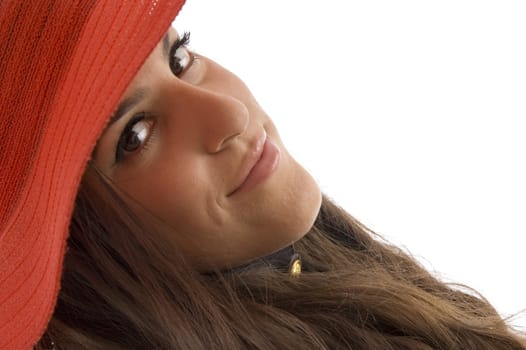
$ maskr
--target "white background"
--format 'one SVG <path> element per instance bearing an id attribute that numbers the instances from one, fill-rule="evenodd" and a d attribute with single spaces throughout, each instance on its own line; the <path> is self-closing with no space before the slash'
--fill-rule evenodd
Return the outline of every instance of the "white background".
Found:
<path id="1" fill-rule="evenodd" d="M 316 178 L 324 191 L 357 218 L 392 242 L 403 246 L 427 267 L 446 280 L 464 283 L 480 291 L 505 317 L 526 308 L 526 137 L 526 1 L 487 1 L 441 1 L 247 0 L 189 0 L 174 24 L 179 31 L 188 30 L 192 33 L 191 48 L 221 63 L 245 80 L 262 106 L 276 123 L 289 150 Z M 511 322 L 526 327 L 525 315 Z"/>

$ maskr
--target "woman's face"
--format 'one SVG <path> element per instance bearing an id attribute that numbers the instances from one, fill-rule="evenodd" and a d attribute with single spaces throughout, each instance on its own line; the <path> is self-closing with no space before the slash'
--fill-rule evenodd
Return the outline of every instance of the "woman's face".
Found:
<path id="1" fill-rule="evenodd" d="M 172 28 L 156 47 L 127 89 L 112 119 L 100 138 L 93 156 L 94 163 L 126 196 L 132 206 L 147 223 L 171 237 L 191 264 L 202 270 L 232 267 L 271 253 L 301 238 L 310 228 L 318 212 L 321 201 L 320 191 L 314 180 L 287 152 L 273 123 L 258 104 L 244 83 L 232 73 L 205 57 L 197 57 L 186 49 L 184 39 Z"/>

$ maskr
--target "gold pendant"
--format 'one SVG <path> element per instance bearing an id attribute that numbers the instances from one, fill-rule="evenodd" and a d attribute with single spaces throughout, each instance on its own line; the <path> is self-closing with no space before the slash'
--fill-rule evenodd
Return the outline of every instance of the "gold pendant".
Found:
<path id="1" fill-rule="evenodd" d="M 295 253 L 291 258 L 289 266 L 289 274 L 293 277 L 297 277 L 301 274 L 302 270 L 301 258 L 300 258 L 299 254 Z"/>

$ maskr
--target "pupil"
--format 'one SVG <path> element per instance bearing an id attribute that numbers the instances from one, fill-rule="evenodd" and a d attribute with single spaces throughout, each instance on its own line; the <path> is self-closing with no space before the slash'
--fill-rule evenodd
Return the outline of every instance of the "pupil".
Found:
<path id="1" fill-rule="evenodd" d="M 175 74 L 179 74 L 182 70 L 183 68 L 181 64 L 180 65 L 181 59 L 176 57 L 177 58 L 174 58 L 173 66 L 173 70 Z"/>
<path id="2" fill-rule="evenodd" d="M 131 152 L 135 150 L 139 147 L 141 142 L 139 136 L 139 134 L 135 132 L 132 132 L 130 136 L 127 139 L 124 147 L 127 152 Z"/>

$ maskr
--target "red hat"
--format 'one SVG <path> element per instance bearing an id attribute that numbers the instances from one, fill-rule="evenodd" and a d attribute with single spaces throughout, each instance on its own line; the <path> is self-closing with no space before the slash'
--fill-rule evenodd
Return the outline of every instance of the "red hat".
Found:
<path id="1" fill-rule="evenodd" d="M 69 222 L 78 186 L 87 162 L 99 136 L 124 91 L 142 64 L 167 30 L 183 4 L 185 0 L 0 0 L 0 282 L 0 349 L 27 349 L 34 345 L 42 335 L 51 317 L 58 293 Z"/>

